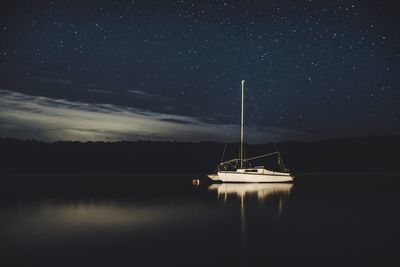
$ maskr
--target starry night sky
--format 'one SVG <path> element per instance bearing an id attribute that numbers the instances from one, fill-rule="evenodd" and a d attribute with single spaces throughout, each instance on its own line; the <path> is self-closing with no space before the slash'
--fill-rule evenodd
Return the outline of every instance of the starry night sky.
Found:
<path id="1" fill-rule="evenodd" d="M 7 1 L 0 4 L 0 137 L 31 138 L 49 141 L 60 140 L 170 140 L 189 141 L 212 140 L 238 140 L 240 115 L 240 81 L 246 79 L 246 137 L 248 142 L 263 142 L 300 139 L 306 140 L 371 135 L 400 134 L 400 25 L 398 1 L 154 1 Z"/>

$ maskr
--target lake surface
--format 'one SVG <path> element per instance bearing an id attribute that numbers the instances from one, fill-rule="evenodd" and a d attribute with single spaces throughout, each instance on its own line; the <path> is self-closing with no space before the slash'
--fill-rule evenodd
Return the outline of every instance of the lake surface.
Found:
<path id="1" fill-rule="evenodd" d="M 400 194 L 400 174 L 319 174 L 297 175 L 294 184 L 210 184 L 203 182 L 198 185 L 192 185 L 192 178 L 205 178 L 196 174 L 158 175 L 129 175 L 1 175 L 0 204 L 0 266 L 300 266 L 337 266 L 386 265 L 399 266 L 398 253 L 400 246 L 400 218 L 399 214 Z"/>

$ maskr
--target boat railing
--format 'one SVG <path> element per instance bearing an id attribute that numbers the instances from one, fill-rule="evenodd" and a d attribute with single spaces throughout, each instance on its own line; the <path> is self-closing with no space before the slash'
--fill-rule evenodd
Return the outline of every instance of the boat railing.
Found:
<path id="1" fill-rule="evenodd" d="M 265 154 L 250 158 L 246 159 L 244 159 L 242 160 L 246 162 L 261 158 L 275 155 L 280 155 L 280 153 L 278 152 L 273 152 L 271 153 Z M 229 163 L 236 162 L 240 161 L 240 159 L 236 158 L 234 159 L 233 159 L 226 161 L 220 163 L 220 165 L 227 164 Z"/>

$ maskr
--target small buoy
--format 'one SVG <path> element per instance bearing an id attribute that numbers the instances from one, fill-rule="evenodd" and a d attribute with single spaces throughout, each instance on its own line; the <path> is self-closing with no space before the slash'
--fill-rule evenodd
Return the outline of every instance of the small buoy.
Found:
<path id="1" fill-rule="evenodd" d="M 192 182 L 192 184 L 197 186 L 198 185 L 200 184 L 200 180 L 198 179 L 193 179 Z"/>

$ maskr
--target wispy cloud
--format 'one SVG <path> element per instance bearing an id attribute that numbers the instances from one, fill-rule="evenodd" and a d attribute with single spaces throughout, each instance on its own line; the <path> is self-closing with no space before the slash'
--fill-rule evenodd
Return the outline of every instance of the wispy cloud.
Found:
<path id="1" fill-rule="evenodd" d="M 108 104 L 97 104 L 77 102 L 29 95 L 6 90 L 0 90 L 0 135 L 23 138 L 32 138 L 51 141 L 60 140 L 78 140 L 83 141 L 94 140 L 116 141 L 123 140 L 163 140 L 196 141 L 210 140 L 221 141 L 236 141 L 236 134 L 239 130 L 237 125 L 209 123 L 193 117 L 187 116 L 160 113 Z M 295 131 L 276 128 L 268 129 L 251 127 L 247 129 L 247 138 L 253 142 L 263 142 L 303 138 L 303 134 Z M 231 133 L 230 137 L 227 137 L 227 133 Z"/>
<path id="2" fill-rule="evenodd" d="M 127 90 L 127 92 L 131 94 L 135 97 L 149 100 L 166 101 L 168 100 L 168 98 L 153 94 L 148 93 L 140 90 Z"/>
<path id="3" fill-rule="evenodd" d="M 87 92 L 91 92 L 105 94 L 110 94 L 115 93 L 115 92 L 101 88 L 99 88 L 93 85 L 74 81 L 73 80 L 57 78 L 51 78 L 43 76 L 35 75 L 33 75 L 30 79 L 32 80 L 39 81 L 39 82 L 52 84 L 58 86 L 72 86 L 76 88 L 83 89 L 87 90 Z"/>
<path id="4" fill-rule="evenodd" d="M 162 96 L 154 94 L 149 93 L 141 90 L 136 90 L 132 89 L 124 91 L 113 91 L 102 88 L 96 86 L 67 79 L 55 78 L 51 78 L 43 76 L 37 75 L 33 75 L 30 79 L 44 83 L 54 84 L 55 85 L 64 87 L 65 86 L 72 86 L 75 88 L 84 89 L 90 93 L 107 94 L 124 95 L 128 95 L 132 97 L 145 100 L 156 101 L 168 101 L 169 98 Z"/>

